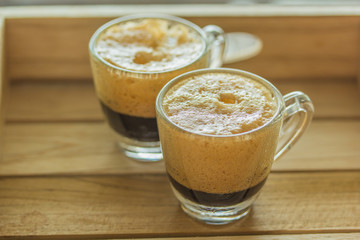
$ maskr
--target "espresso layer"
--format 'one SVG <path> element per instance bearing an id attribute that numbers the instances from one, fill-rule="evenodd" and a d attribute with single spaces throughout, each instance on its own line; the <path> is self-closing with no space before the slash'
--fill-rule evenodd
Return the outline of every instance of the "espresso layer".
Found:
<path id="1" fill-rule="evenodd" d="M 229 193 L 223 194 L 209 193 L 195 190 L 188 188 L 184 186 L 179 183 L 169 175 L 168 176 L 172 185 L 178 192 L 182 194 L 182 196 L 196 203 L 209 206 L 229 206 L 233 205 L 238 204 L 247 200 L 259 192 L 259 191 L 266 182 L 266 178 L 262 181 L 256 185 L 246 189 L 236 192 Z"/>
<path id="2" fill-rule="evenodd" d="M 100 101 L 102 109 L 104 113 L 111 128 L 118 133 L 124 136 L 141 141 L 146 141 L 150 142 L 159 141 L 158 130 L 155 118 L 146 118 L 136 117 L 130 116 L 113 111 L 113 110 Z"/>

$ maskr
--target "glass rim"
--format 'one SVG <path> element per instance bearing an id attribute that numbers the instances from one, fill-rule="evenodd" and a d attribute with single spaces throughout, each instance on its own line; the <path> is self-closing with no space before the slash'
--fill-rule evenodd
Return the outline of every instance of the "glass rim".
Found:
<path id="1" fill-rule="evenodd" d="M 230 68 L 205 68 L 187 72 L 180 75 L 176 77 L 171 80 L 162 88 L 157 97 L 155 105 L 156 109 L 157 117 L 159 116 L 174 127 L 188 133 L 196 135 L 217 138 L 226 138 L 240 136 L 250 134 L 264 129 L 275 123 L 283 114 L 285 104 L 282 95 L 278 89 L 274 85 L 264 78 L 260 76 L 253 73 L 242 70 Z M 260 83 L 269 89 L 273 94 L 276 98 L 277 104 L 277 108 L 275 113 L 269 121 L 262 125 L 249 131 L 244 132 L 235 134 L 223 135 L 219 135 L 200 133 L 194 132 L 190 130 L 186 129 L 170 120 L 164 111 L 162 103 L 165 95 L 171 88 L 179 82 L 185 79 L 198 75 L 204 74 L 205 73 L 231 73 L 247 77 Z"/>
<path id="2" fill-rule="evenodd" d="M 89 44 L 89 50 L 92 57 L 106 65 L 114 69 L 126 72 L 138 74 L 145 74 L 149 75 L 153 74 L 166 73 L 177 71 L 186 67 L 200 60 L 206 53 L 208 49 L 207 38 L 205 32 L 197 25 L 185 19 L 176 16 L 164 14 L 156 13 L 148 14 L 133 14 L 117 18 L 107 22 L 98 28 L 93 34 L 90 39 Z M 141 19 L 161 19 L 179 23 L 184 25 L 188 27 L 198 33 L 201 39 L 203 45 L 201 54 L 194 59 L 188 63 L 179 67 L 161 71 L 142 71 L 129 69 L 114 65 L 110 63 L 104 59 L 95 51 L 95 47 L 98 39 L 102 33 L 112 26 L 120 23 L 129 21 L 134 20 L 138 20 Z"/>

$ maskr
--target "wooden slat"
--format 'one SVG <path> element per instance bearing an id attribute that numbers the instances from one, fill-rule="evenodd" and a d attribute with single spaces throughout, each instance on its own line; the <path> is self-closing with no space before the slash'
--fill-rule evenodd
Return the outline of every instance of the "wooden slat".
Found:
<path id="1" fill-rule="evenodd" d="M 53 78 L 57 79 L 61 78 L 76 79 L 91 78 L 88 48 L 88 43 L 91 36 L 95 30 L 110 19 L 84 18 L 60 18 L 52 19 L 37 18 L 33 19 L 7 19 L 6 24 L 6 40 L 8 52 L 9 70 L 9 78 L 33 79 L 37 76 Z"/>
<path id="2" fill-rule="evenodd" d="M 274 173 L 270 176 L 252 211 L 246 219 L 227 226 L 210 227 L 191 219 L 183 213 L 172 194 L 165 175 L 135 175 L 92 177 L 34 177 L 28 178 L 20 177 L 0 178 L 0 235 L 9 237 L 16 236 L 26 240 L 26 236 L 54 238 L 77 237 L 89 238 L 90 236 L 101 238 L 139 237 L 210 236 L 248 234 L 282 234 L 354 232 L 360 233 L 360 219 L 357 214 L 360 210 L 360 172 L 340 172 L 320 173 L 288 173 L 284 174 Z"/>
<path id="3" fill-rule="evenodd" d="M 7 121 L 33 121 L 31 122 L 42 121 L 95 121 L 103 120 L 103 116 L 101 110 L 100 105 L 97 99 L 93 84 L 89 82 L 71 82 L 67 83 L 61 82 L 23 82 L 19 83 L 13 83 L 10 90 L 9 103 L 7 110 Z"/>
<path id="4" fill-rule="evenodd" d="M 278 161 L 273 166 L 273 171 L 298 171 L 302 170 L 306 171 L 317 170 L 321 171 L 346 169 L 351 170 L 360 169 L 360 121 L 339 121 L 313 121 L 311 126 L 295 146 Z"/>
<path id="5" fill-rule="evenodd" d="M 194 16 L 211 17 L 232 16 L 236 17 L 243 16 L 251 17 L 296 16 L 360 16 L 360 6 L 351 3 L 355 1 L 348 0 L 344 2 L 319 3 L 319 5 L 309 4 L 286 4 L 286 2 L 278 2 L 275 4 L 269 4 L 265 5 L 257 4 L 252 5 L 248 4 L 191 4 L 190 8 L 188 4 L 138 4 L 134 5 L 128 4 L 104 5 L 66 5 L 46 6 L 38 5 L 34 7 L 24 6 L 0 8 L 0 14 L 9 18 L 23 18 L 44 17 L 48 18 L 59 17 L 91 17 L 95 18 L 104 17 L 116 17 L 120 15 L 131 14 L 160 12 L 175 15 Z"/>
<path id="6" fill-rule="evenodd" d="M 7 124 L 4 139 L 4 156 L 0 166 L 0 176 L 8 175 L 71 174 L 113 174 L 136 173 L 160 173 L 165 172 L 163 162 L 146 164 L 129 159 L 119 152 L 110 132 L 104 123 L 29 123 Z M 274 165 L 273 171 L 334 170 L 360 170 L 360 150 L 359 146 L 360 138 L 360 121 L 347 121 L 337 120 L 321 121 L 314 121 L 303 137 L 285 156 Z"/>
<path id="7" fill-rule="evenodd" d="M 262 51 L 258 56 L 246 61 L 234 64 L 226 65 L 230 67 L 238 68 L 253 72 L 268 78 L 277 79 L 303 79 L 310 78 L 314 80 L 333 78 L 356 78 L 359 61 L 360 47 L 357 43 L 360 42 L 360 31 L 358 27 L 360 19 L 360 17 L 356 16 L 352 18 L 344 17 L 277 17 L 255 18 L 212 18 L 208 20 L 213 21 L 227 32 L 240 31 L 252 33 L 259 37 L 263 42 L 263 47 Z M 202 18 L 191 19 L 201 26 L 208 24 Z M 356 46 L 345 46 L 348 44 L 356 44 Z"/>
<path id="8" fill-rule="evenodd" d="M 30 121 L 34 122 L 39 121 L 94 121 L 102 120 L 103 118 L 92 82 L 70 82 L 66 83 L 62 82 L 31 82 L 23 81 L 14 83 L 11 86 L 9 99 L 7 109 L 7 121 Z M 283 94 L 298 90 L 305 92 L 311 97 L 315 106 L 315 118 L 337 118 L 341 117 L 352 118 L 360 118 L 360 95 L 356 86 L 356 81 L 327 81 L 323 82 L 309 81 L 275 81 L 274 83 Z"/>
<path id="9" fill-rule="evenodd" d="M 56 174 L 86 174 L 97 173 L 101 174 L 122 173 L 164 172 L 162 162 L 150 164 L 142 163 L 129 159 L 119 151 L 111 132 L 104 123 L 82 123 L 67 123 L 53 124 L 49 123 L 31 124 L 7 124 L 5 131 L 3 160 L 0 169 L 1 175 Z"/>
<path id="10" fill-rule="evenodd" d="M 278 235 L 261 235 L 253 236 L 255 235 L 237 236 L 230 236 L 212 237 L 206 236 L 208 237 L 196 237 L 196 240 L 327 240 L 331 239 L 344 240 L 355 240 L 360 239 L 360 233 L 334 233 L 332 234 L 294 234 L 288 235 L 290 234 Z M 174 238 L 145 238 L 148 240 L 168 240 Z M 185 240 L 194 239 L 193 237 L 180 237 L 175 240 Z M 146 240 L 144 238 L 138 240 Z"/>
<path id="11" fill-rule="evenodd" d="M 262 39 L 264 46 L 262 53 L 253 59 L 227 66 L 248 70 L 274 79 L 311 78 L 340 78 L 355 79 L 358 73 L 360 32 L 359 28 L 360 16 L 323 16 L 319 17 L 309 16 L 297 17 L 290 17 L 278 16 L 268 17 L 258 16 L 254 17 L 234 16 L 227 17 L 213 16 L 194 17 L 184 11 L 183 15 L 188 19 L 201 26 L 216 24 L 222 27 L 227 32 L 249 32 L 258 36 Z M 6 40 L 8 52 L 9 74 L 12 79 L 87 79 L 91 77 L 88 55 L 88 42 L 91 35 L 99 26 L 108 21 L 110 17 L 87 18 L 83 17 L 19 18 L 8 18 L 6 22 Z M 197 8 L 203 13 L 204 9 Z M 61 15 L 61 9 L 60 11 L 56 16 Z M 66 10 L 62 13 L 67 16 Z"/>
<path id="12" fill-rule="evenodd" d="M 5 119 L 5 106 L 4 99 L 5 101 L 5 96 L 8 92 L 7 85 L 7 81 L 5 71 L 5 63 L 4 38 L 4 25 L 5 21 L 4 18 L 0 17 L 0 136 L 2 132 L 3 134 L 3 127 Z M 2 159 L 3 149 L 3 137 L 0 137 L 0 160 Z"/>
<path id="13" fill-rule="evenodd" d="M 313 80 L 306 81 L 300 80 L 295 82 L 285 81 L 273 81 L 274 85 L 278 87 L 282 94 L 286 94 L 293 91 L 302 91 L 308 95 L 312 99 L 315 109 L 315 118 L 360 118 L 360 93 L 356 86 L 356 81 L 344 81 L 341 83 L 334 81 L 319 81 Z"/>

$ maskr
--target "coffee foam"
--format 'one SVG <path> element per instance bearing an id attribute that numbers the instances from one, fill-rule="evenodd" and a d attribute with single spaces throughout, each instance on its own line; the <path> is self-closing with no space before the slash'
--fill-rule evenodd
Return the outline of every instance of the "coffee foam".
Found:
<path id="1" fill-rule="evenodd" d="M 236 134 L 256 128 L 264 124 L 272 118 L 276 110 L 276 103 L 269 90 L 257 82 L 238 75 L 217 73 L 210 73 L 186 80 L 176 85 L 166 95 L 162 105 L 166 114 L 174 123 L 189 131 L 184 131 L 170 124 L 162 118 L 158 118 L 159 131 L 167 172 L 179 183 L 193 190 L 219 194 L 230 193 L 244 190 L 256 185 L 265 179 L 270 171 L 276 149 L 276 145 L 281 122 L 278 118 L 270 125 L 257 131 L 247 134 Z M 194 134 L 191 132 L 211 134 L 206 136 L 199 134 Z"/>
<path id="2" fill-rule="evenodd" d="M 208 63 L 208 58 L 207 54 L 200 56 L 203 52 L 204 44 L 199 34 L 183 25 L 177 24 L 171 24 L 165 20 L 157 19 L 144 19 L 139 21 L 132 21 L 121 24 L 115 25 L 106 30 L 99 38 L 96 44 L 95 51 L 106 61 L 115 66 L 134 71 L 134 72 L 125 71 L 108 66 L 93 57 L 91 59 L 92 68 L 97 95 L 103 103 L 113 110 L 120 113 L 138 117 L 155 118 L 155 102 L 157 94 L 166 83 L 173 78 L 181 74 L 192 70 L 206 67 Z"/>
<path id="3" fill-rule="evenodd" d="M 167 93 L 163 101 L 163 107 L 169 119 L 179 126 L 196 133 L 219 135 L 228 135 L 246 132 L 259 127 L 263 125 L 272 118 L 276 110 L 276 103 L 270 90 L 261 84 L 245 77 L 237 75 L 221 73 L 212 73 L 193 77 L 180 83 Z"/>
<path id="4" fill-rule="evenodd" d="M 185 26 L 180 24 L 172 24 L 168 21 L 160 19 L 142 19 L 140 20 L 127 22 L 113 26 L 106 30 L 98 39 L 95 50 L 103 59 L 116 66 L 131 70 L 147 72 L 153 72 L 164 71 L 178 68 L 187 64 L 199 57 L 202 52 L 204 47 L 199 34 Z"/>

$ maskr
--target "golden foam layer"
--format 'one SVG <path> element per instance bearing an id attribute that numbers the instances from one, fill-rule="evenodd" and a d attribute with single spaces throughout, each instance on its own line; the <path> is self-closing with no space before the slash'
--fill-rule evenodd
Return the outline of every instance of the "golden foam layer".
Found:
<path id="1" fill-rule="evenodd" d="M 188 64 L 200 56 L 204 48 L 202 41 L 198 33 L 181 24 L 172 24 L 166 20 L 158 19 L 142 19 L 142 20 L 126 22 L 121 24 L 115 25 L 106 30 L 99 38 L 96 44 L 95 50 L 103 59 L 116 66 L 131 70 L 147 72 L 165 71 L 166 70 L 175 69 Z"/>
<path id="2" fill-rule="evenodd" d="M 168 92 L 164 98 L 163 105 L 164 111 L 171 121 L 188 130 L 198 133 L 218 135 L 228 135 L 246 132 L 259 127 L 268 122 L 273 116 L 276 111 L 276 103 L 270 90 L 261 84 L 245 77 L 238 75 L 222 73 L 209 73 L 198 76 L 195 76 L 179 83 Z"/>

